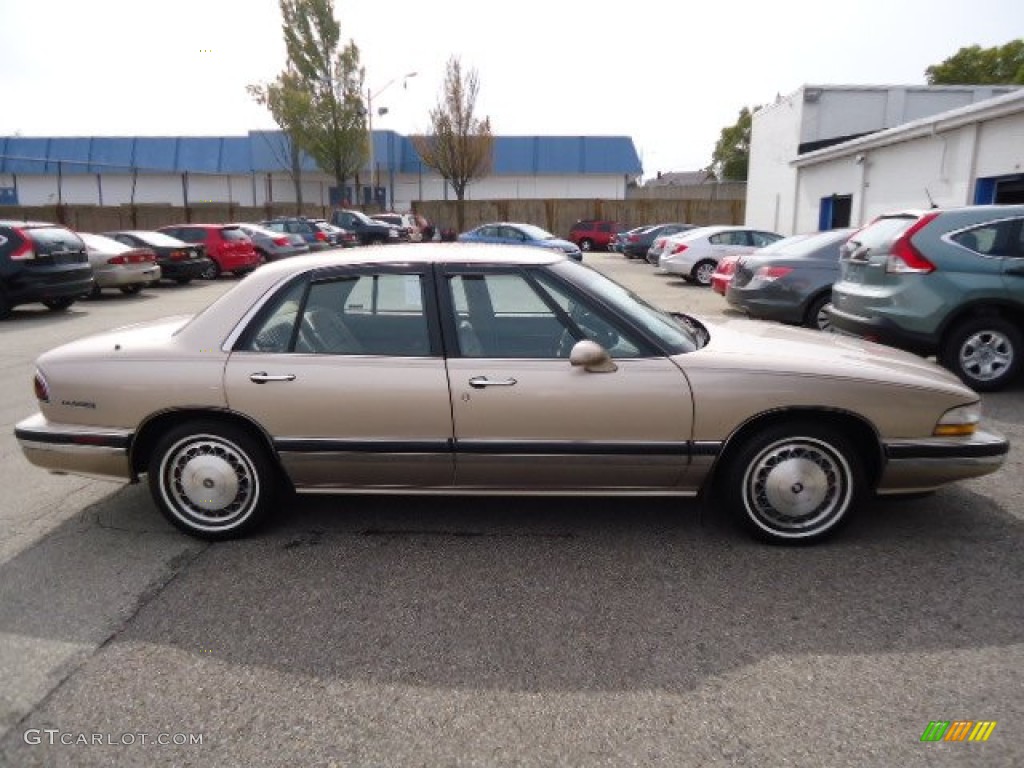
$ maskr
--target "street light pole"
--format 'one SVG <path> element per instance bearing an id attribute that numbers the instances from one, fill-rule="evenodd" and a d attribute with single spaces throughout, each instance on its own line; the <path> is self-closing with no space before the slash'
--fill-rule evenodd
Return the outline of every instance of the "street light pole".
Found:
<path id="1" fill-rule="evenodd" d="M 369 137 L 369 164 L 371 187 L 371 198 L 375 195 L 377 184 L 375 164 L 375 153 L 373 129 L 373 118 L 374 112 L 372 102 L 374 98 L 378 97 L 389 87 L 399 80 L 403 80 L 403 87 L 408 79 L 417 76 L 418 72 L 414 71 L 403 76 L 394 78 L 388 82 L 374 93 L 368 86 L 366 91 L 367 101 L 368 129 Z M 386 114 L 386 108 L 381 108 L 380 115 Z"/>

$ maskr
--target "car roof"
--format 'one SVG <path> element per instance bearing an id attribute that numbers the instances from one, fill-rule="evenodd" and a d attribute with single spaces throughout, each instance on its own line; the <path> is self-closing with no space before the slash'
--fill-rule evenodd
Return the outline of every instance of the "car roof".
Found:
<path id="1" fill-rule="evenodd" d="M 553 263 L 564 260 L 565 256 L 550 249 L 456 242 L 452 243 L 415 243 L 398 246 L 370 246 L 353 250 L 320 252 L 296 257 L 262 266 L 260 270 L 298 271 L 338 265 L 381 264 L 395 265 L 452 262 L 479 264 L 511 264 L 540 265 Z"/>

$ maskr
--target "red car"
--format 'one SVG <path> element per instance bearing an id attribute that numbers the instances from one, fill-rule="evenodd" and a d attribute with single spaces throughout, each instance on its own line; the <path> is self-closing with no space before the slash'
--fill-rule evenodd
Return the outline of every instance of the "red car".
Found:
<path id="1" fill-rule="evenodd" d="M 734 276 L 738 261 L 742 257 L 738 254 L 723 256 L 719 261 L 715 271 L 711 277 L 711 287 L 717 293 L 724 296 L 727 288 Z"/>
<path id="2" fill-rule="evenodd" d="M 581 220 L 571 227 L 568 239 L 579 247 L 581 251 L 591 251 L 597 249 L 607 250 L 616 234 L 627 229 L 616 222 L 608 220 Z"/>
<path id="3" fill-rule="evenodd" d="M 224 272 L 230 272 L 238 276 L 244 275 L 260 266 L 262 260 L 249 237 L 238 226 L 213 224 L 182 224 L 161 227 L 158 231 L 188 243 L 205 245 L 206 254 L 211 260 L 211 266 L 199 276 L 208 279 L 214 279 Z"/>

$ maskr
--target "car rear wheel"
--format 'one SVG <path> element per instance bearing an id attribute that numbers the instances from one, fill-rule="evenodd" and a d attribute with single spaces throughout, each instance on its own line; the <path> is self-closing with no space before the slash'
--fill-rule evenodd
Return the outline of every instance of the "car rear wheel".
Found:
<path id="1" fill-rule="evenodd" d="M 237 537 L 253 529 L 266 518 L 273 503 L 275 484 L 275 474 L 265 450 L 246 432 L 232 425 L 214 422 L 194 421 L 171 430 L 157 443 L 148 467 L 148 479 L 152 497 L 166 519 L 180 530 L 202 539 L 219 540 Z"/>
<path id="2" fill-rule="evenodd" d="M 765 541 L 788 544 L 809 543 L 823 539 L 838 530 L 855 509 L 864 488 L 864 471 L 854 445 L 836 429 L 826 426 L 801 422 L 792 424 L 778 424 L 751 437 L 728 462 L 720 487 L 727 508 L 752 535 Z"/>
<path id="3" fill-rule="evenodd" d="M 813 300 L 809 305 L 804 318 L 804 325 L 809 328 L 827 332 L 831 331 L 832 327 L 830 318 L 825 308 L 831 301 L 831 296 L 830 292 L 826 292 Z"/>
<path id="4" fill-rule="evenodd" d="M 957 375 L 965 384 L 980 392 L 994 391 L 1003 388 L 1015 377 L 1021 366 L 1021 356 L 1024 352 L 1021 333 L 1016 326 L 999 316 L 973 318 L 960 324 L 951 333 L 942 355 L 942 363 Z"/>
<path id="5" fill-rule="evenodd" d="M 708 260 L 702 260 L 695 265 L 691 272 L 692 279 L 697 283 L 703 286 L 710 286 L 712 281 L 712 276 L 715 272 L 716 266 L 715 262 Z"/>
<path id="6" fill-rule="evenodd" d="M 123 294 L 127 295 L 131 295 L 138 294 L 142 289 L 143 285 L 140 283 L 133 283 L 135 284 L 126 285 L 121 287 L 120 290 Z"/>
<path id="7" fill-rule="evenodd" d="M 208 280 L 215 280 L 220 276 L 221 272 L 220 265 L 215 261 L 211 259 L 209 266 L 205 267 L 203 271 L 200 274 L 200 278 Z"/>
<path id="8" fill-rule="evenodd" d="M 0 289 L 0 320 L 8 319 L 12 312 L 13 306 L 5 294 Z"/>
<path id="9" fill-rule="evenodd" d="M 46 307 L 52 311 L 64 311 L 74 304 L 75 300 L 73 297 L 60 297 L 62 298 L 47 299 L 42 302 Z"/>
<path id="10" fill-rule="evenodd" d="M 191 282 L 192 278 L 184 277 L 180 277 L 182 278 L 177 278 L 175 282 L 180 285 L 186 285 Z"/>
<path id="11" fill-rule="evenodd" d="M 592 251 L 594 246 L 593 241 L 587 238 L 581 239 L 578 245 L 581 251 L 588 252 Z"/>

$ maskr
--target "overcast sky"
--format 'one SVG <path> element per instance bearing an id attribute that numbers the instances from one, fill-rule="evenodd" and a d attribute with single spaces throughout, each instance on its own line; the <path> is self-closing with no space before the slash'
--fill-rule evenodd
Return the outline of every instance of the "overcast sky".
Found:
<path id="1" fill-rule="evenodd" d="M 500 135 L 631 135 L 649 178 L 659 171 L 693 170 L 708 164 L 721 128 L 734 122 L 741 106 L 767 103 L 806 84 L 920 84 L 927 65 L 938 63 L 965 45 L 997 46 L 1024 35 L 1024 4 L 1019 0 L 856 0 L 844 3 L 796 0 L 649 1 L 616 2 L 557 0 L 382 2 L 335 0 L 344 40 L 356 41 L 375 98 L 374 105 L 390 109 L 373 127 L 411 133 L 428 129 L 428 111 L 438 100 L 446 62 L 452 54 L 479 73 L 481 88 L 478 110 Z M 51 136 L 136 135 L 244 135 L 248 130 L 275 127 L 270 115 L 247 97 L 245 84 L 272 79 L 284 66 L 278 0 L 0 0 L 0 135 Z M 401 75 L 417 72 L 402 88 Z"/>

